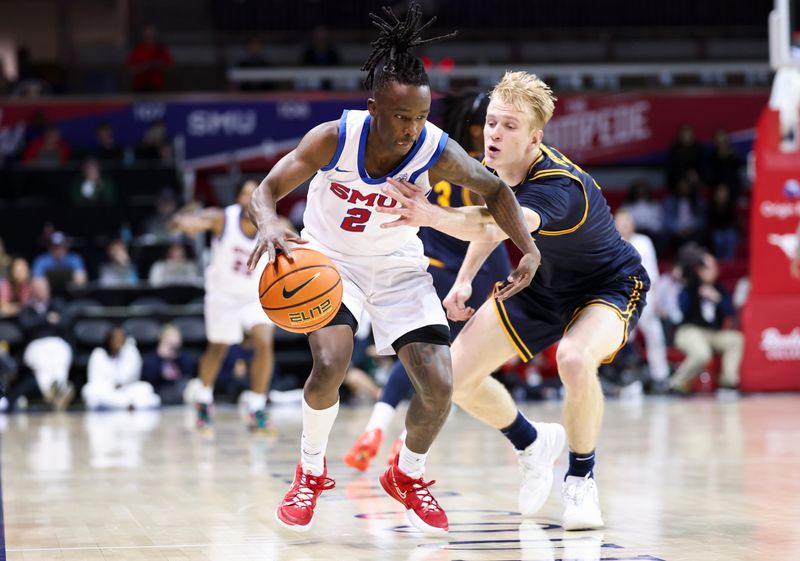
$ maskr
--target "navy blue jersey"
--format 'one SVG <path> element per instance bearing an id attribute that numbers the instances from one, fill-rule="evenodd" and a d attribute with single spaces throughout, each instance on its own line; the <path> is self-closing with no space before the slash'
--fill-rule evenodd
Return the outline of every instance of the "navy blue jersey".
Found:
<path id="1" fill-rule="evenodd" d="M 467 250 L 469 243 L 431 228 L 424 227 L 419 230 L 419 236 L 422 240 L 426 255 L 430 260 L 432 266 L 457 272 L 460 268 Z M 428 196 L 431 203 L 444 207 L 450 207 L 473 206 L 482 203 L 479 198 L 472 194 L 469 190 L 445 181 L 440 181 L 434 185 Z M 510 263 L 506 247 L 502 244 L 487 258 L 478 275 L 491 274 L 494 280 L 504 280 L 510 272 Z"/>
<path id="2" fill-rule="evenodd" d="M 625 332 L 621 347 L 635 326 L 646 302 L 649 281 L 637 251 L 620 237 L 605 199 L 592 177 L 556 150 L 542 145 L 542 152 L 531 167 L 527 178 L 514 189 L 519 204 L 536 212 L 541 218 L 541 226 L 532 235 L 542 255 L 541 265 L 529 286 L 503 302 L 494 301 L 503 328 L 521 358 L 526 361 L 560 339 L 582 312 L 592 306 L 601 306 L 613 310 L 625 324 Z M 614 360 L 615 351 L 604 362 Z"/>
<path id="3" fill-rule="evenodd" d="M 542 256 L 541 265 L 528 289 L 547 296 L 565 297 L 580 296 L 592 288 L 612 279 L 632 275 L 641 268 L 641 259 L 637 251 L 618 234 L 609 208 L 600 188 L 591 176 L 555 149 L 542 145 L 542 152 L 531 167 L 527 179 L 514 189 L 519 204 L 536 212 L 541 218 L 541 226 L 532 234 Z"/>

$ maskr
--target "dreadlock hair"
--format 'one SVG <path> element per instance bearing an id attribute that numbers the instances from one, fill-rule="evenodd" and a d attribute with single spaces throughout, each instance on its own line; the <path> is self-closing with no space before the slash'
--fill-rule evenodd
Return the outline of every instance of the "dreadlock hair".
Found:
<path id="1" fill-rule="evenodd" d="M 443 121 L 442 126 L 445 131 L 468 152 L 474 149 L 469 131 L 470 125 L 478 125 L 483 126 L 489 101 L 487 93 L 470 90 L 447 96 L 444 100 Z"/>
<path id="2" fill-rule="evenodd" d="M 379 30 L 379 37 L 370 44 L 374 48 L 360 70 L 368 72 L 364 84 L 367 89 L 378 90 L 390 81 L 417 86 L 429 85 L 428 77 L 420 59 L 408 51 L 413 48 L 454 37 L 456 32 L 430 39 L 421 39 L 421 33 L 436 21 L 436 17 L 421 25 L 422 9 L 418 3 L 411 2 L 405 20 L 399 20 L 389 6 L 383 6 L 383 10 L 389 18 L 384 19 L 373 13 L 368 14 L 373 23 Z"/>

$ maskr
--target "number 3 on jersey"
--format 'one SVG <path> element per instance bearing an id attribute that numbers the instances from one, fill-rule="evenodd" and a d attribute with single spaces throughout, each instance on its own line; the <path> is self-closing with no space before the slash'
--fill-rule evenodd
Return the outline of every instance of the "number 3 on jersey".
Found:
<path id="1" fill-rule="evenodd" d="M 347 217 L 342 222 L 340 226 L 343 230 L 354 232 L 363 232 L 366 227 L 366 223 L 369 219 L 371 215 L 371 210 L 360 208 L 352 208 L 347 211 Z"/>

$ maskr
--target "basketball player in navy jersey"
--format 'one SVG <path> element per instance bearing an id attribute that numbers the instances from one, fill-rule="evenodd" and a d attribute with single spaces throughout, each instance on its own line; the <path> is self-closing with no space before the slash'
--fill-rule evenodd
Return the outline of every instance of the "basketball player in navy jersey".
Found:
<path id="1" fill-rule="evenodd" d="M 419 36 L 430 23 L 422 25 L 420 6 L 413 2 L 405 19 L 400 20 L 387 8 L 388 20 L 372 16 L 380 32 L 364 68 L 368 73 L 366 84 L 373 91 L 365 111 L 346 111 L 338 121 L 325 122 L 307 133 L 296 148 L 279 161 L 252 196 L 251 214 L 260 234 L 249 264 L 253 267 L 265 252 L 272 261 L 279 250 L 291 257 L 291 241 L 277 219 L 274 203 L 312 176 L 301 235 L 307 246 L 332 258 L 343 280 L 342 308 L 330 323 L 308 335 L 314 364 L 304 389 L 301 453 L 292 486 L 277 509 L 276 517 L 280 525 L 299 532 L 309 530 L 319 494 L 335 485 L 328 475 L 325 459 L 328 438 L 338 410 L 338 391 L 349 365 L 358 318 L 365 310 L 372 320 L 376 346 L 382 354 L 398 353 L 416 388 L 406 418 L 407 437 L 396 462 L 379 478 L 384 491 L 403 505 L 412 524 L 422 531 L 440 534 L 448 531 L 447 515 L 430 493 L 430 483 L 423 480 L 425 460 L 429 449 L 446 418 L 451 405 L 452 379 L 447 321 L 427 270 L 427 261 L 415 228 L 387 230 L 380 227 L 393 219 L 377 212 L 382 206 L 396 204 L 381 192 L 389 177 L 407 177 L 426 189 L 442 180 L 468 185 L 485 199 L 488 211 L 524 254 L 498 298 L 506 298 L 528 285 L 539 264 L 539 255 L 512 191 L 437 127 L 427 122 L 431 101 L 429 81 L 420 60 L 409 49 L 429 42 Z"/>
<path id="2" fill-rule="evenodd" d="M 364 472 L 377 454 L 389 424 L 399 403 L 412 395 L 413 387 L 401 361 L 396 361 L 374 407 L 364 432 L 344 457 L 345 464 Z M 483 127 L 488 99 L 487 93 L 466 92 L 444 98 L 443 129 L 474 157 L 483 153 Z M 431 228 L 420 228 L 419 235 L 430 263 L 428 270 L 433 278 L 433 283 L 439 298 L 443 300 L 454 283 L 459 269 L 464 259 L 469 243 L 450 236 Z M 489 297 L 495 282 L 506 277 L 511 269 L 506 247 L 501 243 L 491 254 L 474 279 L 472 296 L 466 305 L 477 308 Z M 459 186 L 443 180 L 433 186 L 427 198 L 434 204 L 447 207 L 470 206 L 483 203 L 480 197 Z M 401 448 L 405 435 L 401 434 L 393 443 L 388 462 L 390 466 Z M 452 340 L 458 335 L 464 323 L 448 321 Z"/>
<path id="3" fill-rule="evenodd" d="M 470 320 L 453 343 L 454 402 L 489 425 L 501 430 L 520 453 L 520 462 L 527 465 L 529 507 L 544 504 L 552 483 L 552 466 L 563 444 L 557 431 L 542 431 L 519 413 L 508 391 L 488 375 L 516 353 L 525 361 L 560 339 L 557 355 L 558 372 L 565 388 L 564 413 L 569 450 L 569 466 L 561 493 L 565 503 L 563 525 L 566 530 L 599 528 L 603 525 L 594 473 L 594 453 L 603 413 L 603 396 L 596 372 L 600 363 L 610 362 L 625 343 L 644 306 L 649 280 L 636 250 L 620 238 L 604 196 L 593 178 L 555 149 L 543 144 L 543 129 L 553 114 L 555 101 L 549 87 L 535 76 L 524 72 L 508 72 L 491 93 L 485 126 L 485 165 L 512 187 L 542 254 L 541 266 L 529 287 L 507 300 L 493 298 L 473 313 L 465 304 L 471 293 L 471 281 L 488 252 L 485 241 L 504 239 L 484 207 L 443 208 L 431 204 L 420 189 L 407 181 L 389 181 L 393 187 L 385 189 L 402 207 L 384 207 L 380 211 L 400 218 L 384 227 L 430 226 L 461 239 L 485 242 L 470 246 L 456 282 L 444 302 L 451 320 Z"/>

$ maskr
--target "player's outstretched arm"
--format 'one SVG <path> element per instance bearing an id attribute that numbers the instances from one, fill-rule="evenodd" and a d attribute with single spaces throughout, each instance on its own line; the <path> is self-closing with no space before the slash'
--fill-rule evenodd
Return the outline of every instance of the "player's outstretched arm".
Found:
<path id="1" fill-rule="evenodd" d="M 502 180 L 487 171 L 485 167 L 469 156 L 459 144 L 450 139 L 438 161 L 431 169 L 430 176 L 434 178 L 440 177 L 468 188 L 484 198 L 487 208 L 496 223 L 509 237 L 523 253 L 517 268 L 509 275 L 507 284 L 497 293 L 496 297 L 502 300 L 516 293 L 529 285 L 541 261 L 541 256 L 530 235 L 530 228 L 526 222 L 521 209 L 511 189 Z"/>
<path id="2" fill-rule="evenodd" d="M 195 235 L 202 232 L 211 231 L 217 235 L 221 235 L 224 225 L 224 211 L 219 208 L 209 208 L 193 211 L 179 211 L 171 218 L 168 224 L 168 229 L 191 236 Z"/>
<path id="3" fill-rule="evenodd" d="M 258 229 L 258 236 L 256 245 L 248 260 L 248 268 L 253 271 L 263 253 L 267 253 L 269 262 L 273 262 L 277 251 L 282 251 L 291 258 L 288 242 L 298 242 L 299 239 L 288 236 L 286 230 L 277 215 L 275 206 L 277 201 L 303 183 L 319 169 L 329 163 L 335 153 L 338 141 L 338 121 L 330 121 L 317 126 L 306 134 L 295 149 L 282 158 L 273 168 L 253 193 L 250 205 L 250 218 Z"/>

